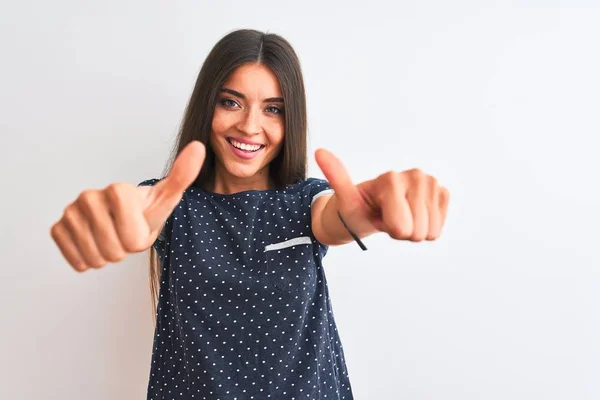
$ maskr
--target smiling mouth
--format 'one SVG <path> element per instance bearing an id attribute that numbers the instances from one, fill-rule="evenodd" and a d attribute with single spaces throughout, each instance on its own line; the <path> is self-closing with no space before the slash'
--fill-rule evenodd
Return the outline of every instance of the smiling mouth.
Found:
<path id="1" fill-rule="evenodd" d="M 226 138 L 226 139 L 232 146 L 241 151 L 248 153 L 253 153 L 262 150 L 265 146 L 266 145 L 261 145 L 256 149 L 255 150 L 245 149 L 239 147 L 233 144 L 232 139 L 230 138 Z"/>

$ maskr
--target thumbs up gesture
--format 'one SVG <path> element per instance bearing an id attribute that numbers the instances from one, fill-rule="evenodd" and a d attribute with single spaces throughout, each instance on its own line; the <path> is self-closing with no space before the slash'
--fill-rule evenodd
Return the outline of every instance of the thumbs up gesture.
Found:
<path id="1" fill-rule="evenodd" d="M 205 156 L 205 147 L 200 141 L 193 141 L 184 148 L 175 161 L 169 175 L 153 186 L 138 187 L 127 183 L 114 183 L 102 190 L 87 190 L 81 193 L 78 198 L 65 209 L 62 218 L 51 227 L 51 236 L 65 258 L 76 271 L 82 272 L 90 268 L 101 268 L 108 262 L 119 262 L 129 254 L 144 251 L 152 245 L 161 231 L 164 224 L 182 198 L 184 192 L 194 181 L 200 172 Z"/>
<path id="2" fill-rule="evenodd" d="M 360 233 L 386 232 L 392 239 L 416 241 L 435 240 L 440 236 L 446 217 L 449 201 L 449 193 L 446 188 L 439 186 L 437 179 L 416 169 L 399 172 L 391 171 L 381 174 L 377 178 L 355 185 L 341 161 L 330 152 L 324 149 L 318 149 L 315 154 L 316 161 L 335 193 L 336 206 L 348 228 L 360 237 Z"/>

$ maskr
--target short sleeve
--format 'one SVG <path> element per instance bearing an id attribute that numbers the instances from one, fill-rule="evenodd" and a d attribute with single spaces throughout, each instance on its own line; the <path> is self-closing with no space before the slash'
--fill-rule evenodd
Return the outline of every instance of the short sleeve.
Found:
<path id="1" fill-rule="evenodd" d="M 172 214 L 167 220 L 156 240 L 153 245 L 159 255 L 162 261 L 167 249 L 167 237 L 169 237 L 168 232 L 170 232 L 172 228 Z M 157 183 L 162 179 L 153 178 L 153 179 L 144 180 L 137 185 L 138 187 L 143 186 L 153 186 Z"/>
<path id="2" fill-rule="evenodd" d="M 309 204 L 309 212 L 312 205 L 316 199 L 324 195 L 329 195 L 334 194 L 334 191 L 327 180 L 322 179 L 318 178 L 310 177 L 305 180 L 302 190 L 303 192 L 303 197 L 307 199 L 307 203 Z M 324 257 L 327 252 L 329 246 L 318 242 L 312 233 L 311 229 L 311 234 L 319 246 L 319 251 L 321 258 Z M 311 228 L 312 224 L 311 212 L 308 213 Z"/>
<path id="3" fill-rule="evenodd" d="M 316 178 L 307 178 L 308 195 L 311 200 L 311 206 L 317 198 L 323 195 L 333 194 L 334 192 L 327 180 Z"/>

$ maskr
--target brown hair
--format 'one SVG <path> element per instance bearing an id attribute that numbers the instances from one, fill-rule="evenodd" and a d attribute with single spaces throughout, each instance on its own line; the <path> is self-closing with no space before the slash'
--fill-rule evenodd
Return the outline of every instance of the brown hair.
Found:
<path id="1" fill-rule="evenodd" d="M 168 174 L 177 155 L 193 140 L 200 140 L 206 147 L 206 157 L 202 168 L 193 186 L 204 187 L 204 184 L 214 178 L 215 155 L 210 146 L 210 136 L 213 116 L 218 94 L 223 84 L 234 70 L 243 64 L 255 62 L 261 63 L 271 69 L 278 79 L 284 100 L 284 137 L 282 149 L 269 165 L 269 175 L 277 189 L 306 178 L 307 166 L 307 120 L 305 88 L 299 60 L 290 43 L 277 34 L 267 33 L 249 29 L 241 29 L 229 33 L 219 40 L 209 53 L 202 66 L 185 112 L 173 151 L 165 169 L 164 176 Z M 151 246 L 150 257 L 150 287 L 154 312 L 157 304 L 160 284 L 160 276 L 159 261 L 155 249 Z"/>

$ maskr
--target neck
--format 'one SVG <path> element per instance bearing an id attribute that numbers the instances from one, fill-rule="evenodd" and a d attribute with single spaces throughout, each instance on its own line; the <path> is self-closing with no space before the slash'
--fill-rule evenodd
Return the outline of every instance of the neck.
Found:
<path id="1" fill-rule="evenodd" d="M 249 190 L 266 190 L 274 188 L 274 183 L 270 177 L 268 167 L 250 177 L 237 177 L 219 168 L 216 167 L 214 177 L 206 185 L 207 190 L 219 194 L 232 194 Z"/>

